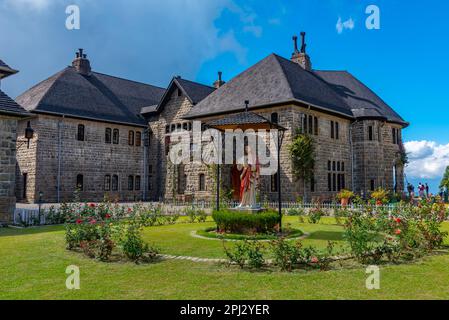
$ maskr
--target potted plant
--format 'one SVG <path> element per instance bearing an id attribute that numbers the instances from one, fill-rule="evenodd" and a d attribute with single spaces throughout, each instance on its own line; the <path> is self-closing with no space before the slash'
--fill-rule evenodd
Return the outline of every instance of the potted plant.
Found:
<path id="1" fill-rule="evenodd" d="M 354 193 L 352 191 L 344 189 L 345 190 L 342 190 L 338 193 L 337 198 L 341 201 L 341 205 L 343 206 L 347 206 L 348 205 L 351 198 L 354 197 Z"/>
<path id="2" fill-rule="evenodd" d="M 378 190 L 372 192 L 371 197 L 374 201 L 375 200 L 376 205 L 379 206 L 384 204 L 388 202 L 388 191 L 385 190 L 381 188 L 376 189 Z"/>

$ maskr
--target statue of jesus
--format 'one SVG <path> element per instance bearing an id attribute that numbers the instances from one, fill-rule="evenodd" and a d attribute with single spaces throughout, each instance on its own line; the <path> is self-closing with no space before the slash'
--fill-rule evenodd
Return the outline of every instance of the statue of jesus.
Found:
<path id="1" fill-rule="evenodd" d="M 256 187 L 259 182 L 260 174 L 260 165 L 259 160 L 254 152 L 249 145 L 245 147 L 246 158 L 243 165 L 239 165 L 239 170 L 242 170 L 241 176 L 240 195 L 240 200 L 241 202 L 238 208 L 250 208 L 254 209 L 258 207 L 256 200 Z"/>

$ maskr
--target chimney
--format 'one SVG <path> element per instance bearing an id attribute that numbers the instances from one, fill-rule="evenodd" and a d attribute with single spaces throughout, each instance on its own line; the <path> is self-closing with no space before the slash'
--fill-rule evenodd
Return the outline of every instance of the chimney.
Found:
<path id="1" fill-rule="evenodd" d="M 225 83 L 222 79 L 222 73 L 220 70 L 218 73 L 218 80 L 213 83 L 213 86 L 218 89 L 219 88 L 225 84 Z"/>
<path id="2" fill-rule="evenodd" d="M 72 65 L 78 73 L 85 76 L 89 76 L 91 73 L 91 69 L 90 62 L 87 58 L 87 55 L 83 53 L 84 49 L 79 49 L 79 50 L 76 54 L 76 58 L 73 60 Z"/>
<path id="3" fill-rule="evenodd" d="M 296 63 L 297 63 L 304 69 L 308 71 L 312 71 L 312 66 L 311 62 L 310 57 L 306 52 L 306 49 L 307 45 L 305 39 L 306 34 L 305 32 L 301 32 L 301 48 L 302 49 L 298 50 L 297 36 L 293 36 L 294 46 L 294 52 L 293 52 L 291 60 Z"/>

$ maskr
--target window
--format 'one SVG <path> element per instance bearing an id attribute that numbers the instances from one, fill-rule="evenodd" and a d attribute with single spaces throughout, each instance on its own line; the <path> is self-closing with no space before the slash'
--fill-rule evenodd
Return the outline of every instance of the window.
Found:
<path id="1" fill-rule="evenodd" d="M 307 115 L 303 115 L 303 133 L 306 134 L 308 130 L 308 124 L 307 126 L 308 122 L 307 120 L 308 116 Z"/>
<path id="2" fill-rule="evenodd" d="M 319 133 L 318 129 L 319 131 L 318 118 L 316 117 L 314 117 L 314 134 L 316 135 L 320 134 Z"/>
<path id="3" fill-rule="evenodd" d="M 139 132 L 136 132 L 136 136 L 135 145 L 138 147 L 140 147 L 142 143 L 142 136 L 141 132 L 137 131 Z"/>
<path id="4" fill-rule="evenodd" d="M 106 128 L 105 133 L 105 143 L 107 144 L 111 144 L 112 140 L 112 132 L 111 128 Z"/>
<path id="5" fill-rule="evenodd" d="M 185 193 L 187 177 L 186 173 L 185 175 L 185 170 L 184 165 L 181 164 L 177 166 L 177 193 L 181 195 Z"/>
<path id="6" fill-rule="evenodd" d="M 313 172 L 311 176 L 310 186 L 311 192 L 315 192 L 315 183 L 316 185 L 315 176 Z"/>
<path id="7" fill-rule="evenodd" d="M 140 191 L 141 189 L 141 178 L 140 176 L 136 176 L 135 179 L 135 189 L 136 191 Z"/>
<path id="8" fill-rule="evenodd" d="M 206 191 L 205 180 L 205 176 L 204 174 L 200 174 L 199 177 L 199 191 Z"/>
<path id="9" fill-rule="evenodd" d="M 272 113 L 271 116 L 271 122 L 275 124 L 278 124 L 279 122 L 279 118 L 278 113 Z"/>
<path id="10" fill-rule="evenodd" d="M 341 161 L 328 161 L 328 191 L 333 192 L 341 191 L 341 190 L 346 188 L 345 183 L 345 163 Z"/>
<path id="11" fill-rule="evenodd" d="M 182 96 L 182 91 L 179 87 L 177 90 L 177 96 L 180 97 Z"/>
<path id="12" fill-rule="evenodd" d="M 337 122 L 335 122 L 335 139 L 337 139 L 338 141 L 339 137 L 339 123 Z"/>
<path id="13" fill-rule="evenodd" d="M 132 175 L 128 176 L 128 189 L 129 191 L 133 191 L 134 189 L 134 176 L 130 176 Z"/>
<path id="14" fill-rule="evenodd" d="M 369 141 L 373 141 L 373 126 L 369 126 L 368 129 L 368 139 Z"/>
<path id="15" fill-rule="evenodd" d="M 119 131 L 118 129 L 114 129 L 113 132 L 113 144 L 119 144 Z"/>
<path id="16" fill-rule="evenodd" d="M 371 191 L 375 191 L 375 181 L 374 180 L 370 180 L 370 189 Z"/>
<path id="17" fill-rule="evenodd" d="M 308 118 L 308 131 L 310 132 L 308 132 L 311 136 L 313 133 L 313 118 L 314 117 L 310 116 Z"/>
<path id="18" fill-rule="evenodd" d="M 151 165 L 149 165 L 149 169 L 148 174 L 149 172 L 148 181 L 148 189 L 150 192 L 153 188 L 152 186 L 153 174 L 153 166 Z"/>
<path id="19" fill-rule="evenodd" d="M 183 130 L 187 131 L 188 129 L 188 123 L 183 123 Z"/>
<path id="20" fill-rule="evenodd" d="M 111 177 L 110 175 L 106 175 L 105 177 L 104 186 L 104 190 L 106 191 L 110 191 L 111 189 Z"/>
<path id="21" fill-rule="evenodd" d="M 278 192 L 278 172 L 275 173 L 275 174 L 271 176 L 271 192 Z"/>
<path id="22" fill-rule="evenodd" d="M 392 143 L 395 144 L 399 145 L 400 143 L 400 130 L 396 128 L 392 128 Z"/>
<path id="23" fill-rule="evenodd" d="M 28 173 L 23 173 L 23 184 L 22 195 L 22 199 L 27 199 L 27 187 L 28 177 Z"/>
<path id="24" fill-rule="evenodd" d="M 331 121 L 331 139 L 339 139 L 339 123 L 337 122 Z"/>
<path id="25" fill-rule="evenodd" d="M 165 133 L 167 134 L 170 133 L 170 125 L 167 125 L 165 129 Z"/>
<path id="26" fill-rule="evenodd" d="M 84 141 L 85 139 L 85 126 L 81 124 L 78 125 L 77 140 L 80 141 Z"/>
<path id="27" fill-rule="evenodd" d="M 112 178 L 112 191 L 118 191 L 118 175 L 113 175 Z"/>
<path id="28" fill-rule="evenodd" d="M 132 146 L 134 145 L 134 131 L 129 131 L 128 142 L 129 145 Z"/>
<path id="29" fill-rule="evenodd" d="M 175 132 L 176 128 L 176 126 L 177 125 L 173 124 L 171 126 L 171 132 Z"/>
<path id="30" fill-rule="evenodd" d="M 166 136 L 165 139 L 165 151 L 166 155 L 168 155 L 170 151 L 170 136 Z"/>
<path id="31" fill-rule="evenodd" d="M 82 174 L 78 174 L 76 178 L 76 186 L 77 190 L 82 191 L 84 190 L 84 181 L 83 181 L 84 179 Z"/>

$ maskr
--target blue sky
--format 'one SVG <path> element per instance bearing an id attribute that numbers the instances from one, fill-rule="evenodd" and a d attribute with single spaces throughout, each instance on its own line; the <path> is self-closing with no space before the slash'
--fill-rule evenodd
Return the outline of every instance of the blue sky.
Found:
<path id="1" fill-rule="evenodd" d="M 386 1 L 320 0 L 271 1 L 209 0 L 113 0 L 0 0 L 0 57 L 21 73 L 2 82 L 2 88 L 13 97 L 70 64 L 77 48 L 84 47 L 96 71 L 166 87 L 173 75 L 209 84 L 214 81 L 218 70 L 222 70 L 226 81 L 273 52 L 286 57 L 292 54 L 292 35 L 307 30 L 308 51 L 315 69 L 348 70 L 370 87 L 407 120 L 412 124 L 403 134 L 412 161 L 406 173 L 412 182 L 429 181 L 435 188 L 445 166 L 449 164 L 449 92 L 448 88 L 449 60 L 448 22 L 449 2 L 439 0 L 415 1 L 390 0 Z M 81 29 L 70 31 L 65 28 L 65 7 L 71 4 L 78 4 L 81 11 Z M 366 6 L 376 4 L 380 8 L 381 30 L 366 30 Z M 337 32 L 336 24 L 339 18 L 343 21 L 353 20 L 353 28 Z"/>

